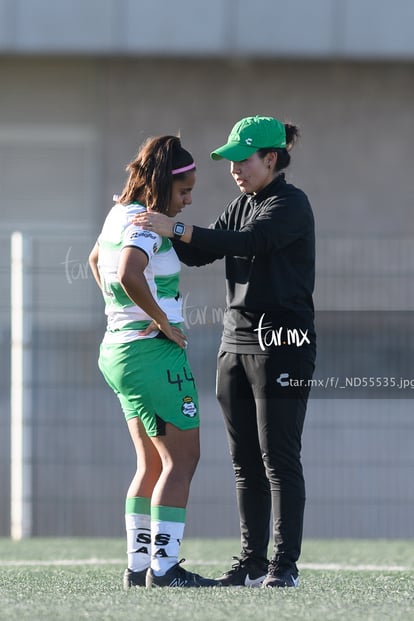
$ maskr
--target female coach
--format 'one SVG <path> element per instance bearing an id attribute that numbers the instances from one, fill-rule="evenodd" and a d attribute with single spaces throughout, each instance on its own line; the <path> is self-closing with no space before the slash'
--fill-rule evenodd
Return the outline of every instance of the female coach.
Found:
<path id="1" fill-rule="evenodd" d="M 290 164 L 290 152 L 298 135 L 297 126 L 282 123 L 273 117 L 254 116 L 242 119 L 233 127 L 226 144 L 212 152 L 211 158 L 230 160 L 230 173 L 241 192 L 209 229 L 178 223 L 150 211 L 134 220 L 145 228 L 176 240 L 173 245 L 184 264 L 200 266 L 225 256 L 226 264 L 227 306 L 225 313 L 223 334 L 218 359 L 217 396 L 223 412 L 235 475 L 241 534 L 241 554 L 232 568 L 219 578 L 224 586 L 296 587 L 299 582 L 297 564 L 301 548 L 305 495 L 305 488 L 301 460 L 301 438 L 316 353 L 314 325 L 313 295 L 315 262 L 314 220 L 311 207 L 305 193 L 287 182 L 282 171 Z M 269 563 L 267 556 L 271 510 L 273 514 L 273 550 Z"/>
<path id="2" fill-rule="evenodd" d="M 181 330 L 182 314 L 182 299 L 179 292 L 179 278 L 180 264 L 170 240 L 131 224 L 134 214 L 153 208 L 173 219 L 192 201 L 191 195 L 195 180 L 195 164 L 191 155 L 181 146 L 180 139 L 171 135 L 148 139 L 128 166 L 129 178 L 117 203 L 108 214 L 97 242 L 89 257 L 90 266 L 104 297 L 107 317 L 107 329 L 100 348 L 99 367 L 109 385 L 119 398 L 136 451 L 137 470 L 128 490 L 126 502 L 126 518 L 128 565 L 124 575 L 124 586 L 168 586 L 191 587 L 214 586 L 217 582 L 184 570 L 178 562 L 178 553 L 183 534 L 190 483 L 199 459 L 199 410 L 196 386 L 186 356 L 186 338 Z"/>

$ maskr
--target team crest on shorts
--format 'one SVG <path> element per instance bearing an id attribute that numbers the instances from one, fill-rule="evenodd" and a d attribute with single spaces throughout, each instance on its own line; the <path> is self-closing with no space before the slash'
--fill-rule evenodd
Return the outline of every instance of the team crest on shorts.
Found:
<path id="1" fill-rule="evenodd" d="M 187 396 L 183 398 L 183 402 L 181 410 L 184 415 L 191 418 L 195 417 L 197 413 L 197 409 L 192 397 L 188 396 Z"/>

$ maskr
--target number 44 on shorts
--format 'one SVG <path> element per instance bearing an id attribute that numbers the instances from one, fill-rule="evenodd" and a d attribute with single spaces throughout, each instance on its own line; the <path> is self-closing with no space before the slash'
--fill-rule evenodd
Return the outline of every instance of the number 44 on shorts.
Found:
<path id="1" fill-rule="evenodd" d="M 183 371 L 184 379 L 178 372 L 176 375 L 176 379 L 171 378 L 171 373 L 169 369 L 167 370 L 167 374 L 168 382 L 171 384 L 177 384 L 178 389 L 181 393 L 182 387 L 182 385 L 184 381 L 190 381 L 192 382 L 194 387 L 195 387 L 195 381 L 193 376 L 191 372 L 189 376 L 188 373 L 186 367 L 183 367 Z"/>

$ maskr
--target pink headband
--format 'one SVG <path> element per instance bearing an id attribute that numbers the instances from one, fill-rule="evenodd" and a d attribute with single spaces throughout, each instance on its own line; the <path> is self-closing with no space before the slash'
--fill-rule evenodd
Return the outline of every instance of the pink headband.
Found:
<path id="1" fill-rule="evenodd" d="M 191 164 L 180 168 L 174 169 L 171 171 L 172 175 L 183 173 L 194 169 L 196 166 L 194 162 Z"/>

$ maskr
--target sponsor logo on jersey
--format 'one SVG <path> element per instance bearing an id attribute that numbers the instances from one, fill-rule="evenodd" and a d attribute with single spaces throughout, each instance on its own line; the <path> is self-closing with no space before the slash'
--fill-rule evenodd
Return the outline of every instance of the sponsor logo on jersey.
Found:
<path id="1" fill-rule="evenodd" d="M 141 237 L 147 238 L 148 237 L 155 240 L 157 239 L 157 236 L 150 231 L 146 230 L 142 230 L 131 233 L 129 236 L 129 239 L 135 239 Z"/>
<path id="2" fill-rule="evenodd" d="M 157 239 L 157 236 L 152 232 L 147 230 L 144 230 L 140 231 L 140 236 L 143 237 L 148 237 L 152 239 Z"/>
<path id="3" fill-rule="evenodd" d="M 183 402 L 181 410 L 183 414 L 184 415 L 190 418 L 191 418 L 195 417 L 197 413 L 197 409 L 194 402 L 192 397 L 188 396 L 187 396 L 183 398 Z"/>

